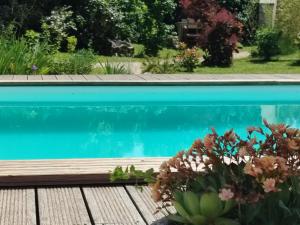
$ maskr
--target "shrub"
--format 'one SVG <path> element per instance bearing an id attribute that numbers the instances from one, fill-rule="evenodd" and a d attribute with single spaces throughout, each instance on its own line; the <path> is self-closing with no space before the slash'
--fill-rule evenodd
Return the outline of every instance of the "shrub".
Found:
<path id="1" fill-rule="evenodd" d="M 76 37 L 74 36 L 69 36 L 67 39 L 67 49 L 69 53 L 73 53 L 76 49 L 77 43 L 78 42 Z"/>
<path id="2" fill-rule="evenodd" d="M 146 59 L 143 63 L 143 73 L 162 74 L 170 74 L 175 73 L 178 68 L 174 62 L 173 57 L 171 57 L 168 55 L 167 55 L 163 58 L 150 58 L 152 57 L 146 58 Z"/>
<path id="3" fill-rule="evenodd" d="M 204 64 L 210 66 L 230 66 L 232 63 L 233 51 L 237 49 L 237 44 L 242 32 L 242 25 L 234 16 L 234 15 L 224 8 L 221 8 L 215 0 L 182 0 L 181 3 L 185 12 L 188 16 L 197 20 L 200 19 L 202 23 L 201 31 L 199 34 L 198 44 L 203 50 L 207 52 L 205 59 Z"/>
<path id="4" fill-rule="evenodd" d="M 68 38 L 69 32 L 77 30 L 76 25 L 72 18 L 73 14 L 73 10 L 70 10 L 70 6 L 63 6 L 65 7 L 58 8 L 51 11 L 51 15 L 46 17 L 45 17 L 41 20 L 43 33 L 43 37 L 49 44 L 53 45 L 54 49 L 59 50 L 61 47 L 62 42 Z"/>
<path id="5" fill-rule="evenodd" d="M 235 206 L 232 213 L 226 214 L 226 218 L 238 219 L 241 224 L 256 224 L 267 225 L 271 224 L 278 225 L 284 224 L 288 220 L 288 224 L 296 224 L 299 220 L 300 204 L 299 155 L 298 149 L 300 149 L 299 140 L 300 130 L 290 128 L 284 125 L 272 125 L 265 122 L 268 132 L 260 128 L 252 127 L 248 128 L 248 136 L 246 140 L 242 139 L 231 130 L 220 137 L 214 130 L 202 140 L 196 140 L 190 150 L 186 152 L 181 152 L 175 157 L 166 162 L 161 166 L 161 170 L 153 187 L 153 196 L 167 205 L 175 198 L 177 192 L 191 191 L 202 197 L 204 193 L 218 193 L 221 200 L 225 203 L 228 201 L 234 201 Z M 257 140 L 256 136 L 260 136 L 261 140 Z M 215 202 L 211 207 L 216 207 Z"/>
<path id="6" fill-rule="evenodd" d="M 243 139 L 232 130 L 226 132 L 222 135 L 218 135 L 214 129 L 203 140 L 197 139 L 189 150 L 180 152 L 174 157 L 162 164 L 156 178 L 150 170 L 146 173 L 138 173 L 139 177 L 149 180 L 152 184 L 152 196 L 155 201 L 161 201 L 163 209 L 174 205 L 177 213 L 168 218 L 184 224 L 211 225 L 225 224 L 230 225 L 281 225 L 285 224 L 296 225 L 300 222 L 300 140 L 300 130 L 289 127 L 283 124 L 273 125 L 264 120 L 265 128 L 249 127 L 247 136 Z M 125 178 L 136 173 L 118 169 L 114 174 L 117 177 Z M 153 177 L 156 181 L 153 184 Z"/>
<path id="7" fill-rule="evenodd" d="M 291 45 L 294 41 L 300 31 L 300 15 L 299 11 L 300 7 L 300 1 L 296 0 L 293 1 L 289 0 L 280 0 L 279 2 L 278 0 L 277 15 L 276 26 L 281 32 L 282 30 L 283 37 L 289 39 Z"/>
<path id="8" fill-rule="evenodd" d="M 179 46 L 180 53 L 176 56 L 176 61 L 179 65 L 181 67 L 187 72 L 193 72 L 196 67 L 200 64 L 200 56 L 201 56 L 199 51 L 200 50 L 195 47 L 191 48 L 187 48 L 186 44 L 182 43 Z"/>
<path id="9" fill-rule="evenodd" d="M 32 0 L 5 0 L 0 2 L 0 24 L 6 25 L 14 21 L 18 26 L 18 34 L 23 34 L 24 30 L 32 29 L 39 31 L 45 31 L 45 36 L 50 39 L 51 43 L 59 47 L 59 43 L 64 42 L 67 36 L 73 35 L 78 38 L 78 48 L 93 48 L 94 51 L 104 54 L 109 54 L 110 50 L 107 39 L 115 39 L 119 38 L 125 40 L 129 39 L 133 43 L 139 43 L 144 45 L 147 53 L 156 54 L 159 49 L 166 46 L 169 42 L 168 38 L 175 30 L 175 21 L 177 1 L 173 0 L 158 1 L 150 0 L 76 0 L 60 1 L 41 0 L 33 3 Z M 61 28 L 66 29 L 62 32 L 63 38 L 60 34 Z"/>
<path id="10" fill-rule="evenodd" d="M 220 6 L 225 8 L 231 12 L 232 13 L 236 15 L 237 19 L 241 21 L 244 25 L 243 30 L 242 40 L 241 41 L 245 44 L 254 44 L 255 42 L 255 35 L 257 30 L 259 26 L 258 22 L 259 20 L 259 0 L 218 0 L 218 2 Z"/>
<path id="11" fill-rule="evenodd" d="M 55 57 L 52 61 L 50 65 L 50 69 L 49 73 L 52 74 L 88 74 L 91 72 L 95 57 L 91 51 L 87 50 L 81 50 L 76 53 L 69 54 L 65 55 L 59 55 Z"/>
<path id="12" fill-rule="evenodd" d="M 44 74 L 48 72 L 49 56 L 47 50 L 47 45 L 43 43 L 38 43 L 34 45 L 28 45 L 24 39 L 17 39 L 14 37 L 0 37 L 0 74 Z"/>
<path id="13" fill-rule="evenodd" d="M 40 41 L 40 37 L 41 37 L 40 33 L 37 32 L 33 30 L 28 30 L 26 31 L 24 36 L 27 43 L 31 46 L 33 46 L 37 45 Z"/>
<path id="14" fill-rule="evenodd" d="M 280 38 L 280 32 L 270 28 L 265 28 L 263 29 L 258 31 L 256 36 L 257 46 L 257 55 L 265 60 L 269 60 L 273 57 L 279 54 L 280 52 L 279 42 Z"/>
<path id="15" fill-rule="evenodd" d="M 123 63 L 111 63 L 107 61 L 104 63 L 100 63 L 101 68 L 102 70 L 100 71 L 104 74 L 130 74 L 131 72 L 128 64 L 127 68 Z"/>
<path id="16" fill-rule="evenodd" d="M 138 58 L 144 58 L 146 56 L 145 51 L 145 46 L 140 44 L 133 44 L 134 49 L 134 53 L 133 57 Z"/>

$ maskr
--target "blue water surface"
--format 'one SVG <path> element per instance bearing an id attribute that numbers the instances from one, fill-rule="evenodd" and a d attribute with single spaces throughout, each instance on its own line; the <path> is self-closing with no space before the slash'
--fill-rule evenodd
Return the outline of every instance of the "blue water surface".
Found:
<path id="1" fill-rule="evenodd" d="M 231 128 L 235 129 L 241 136 L 245 136 L 247 126 L 261 126 L 263 117 L 274 123 L 287 123 L 294 127 L 300 128 L 300 86 L 294 85 L 272 86 L 121 86 L 89 86 L 27 87 L 0 87 L 0 160 L 37 159 L 99 158 L 130 157 L 150 157 L 171 156 L 180 150 L 189 148 L 192 143 L 196 138 L 203 137 L 213 127 L 220 133 Z"/>

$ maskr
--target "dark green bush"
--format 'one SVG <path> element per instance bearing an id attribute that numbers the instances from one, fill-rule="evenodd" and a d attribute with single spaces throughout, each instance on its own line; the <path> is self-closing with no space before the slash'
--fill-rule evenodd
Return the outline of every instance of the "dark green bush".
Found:
<path id="1" fill-rule="evenodd" d="M 177 4 L 177 0 L 163 0 L 165 1 L 149 0 L 42 0 L 38 1 L 26 0 L 2 0 L 0 3 L 0 25 L 6 26 L 12 22 L 17 25 L 19 35 L 24 34 L 26 30 L 31 29 L 41 33 L 42 31 L 41 25 L 44 24 L 44 30 L 50 31 L 49 38 L 52 42 L 59 43 L 68 36 L 76 36 L 78 39 L 78 48 L 93 48 L 94 51 L 104 54 L 110 54 L 110 45 L 107 39 L 128 39 L 134 43 L 144 44 L 146 53 L 152 55 L 156 54 L 159 49 L 169 44 L 169 37 L 175 29 L 175 11 Z M 58 29 L 65 28 L 60 26 L 51 27 L 51 23 L 47 23 L 51 17 L 51 11 L 55 10 L 59 12 L 59 9 L 68 9 L 61 13 L 56 13 L 59 17 L 59 19 L 64 17 L 70 26 L 61 33 L 56 29 L 51 29 L 57 27 Z M 45 23 L 40 23 L 43 18 Z M 65 12 L 73 12 L 68 14 Z"/>
<path id="2" fill-rule="evenodd" d="M 265 28 L 258 31 L 256 36 L 257 46 L 257 55 L 264 60 L 269 60 L 273 57 L 279 54 L 280 54 L 279 40 L 281 35 L 279 31 L 269 28 Z"/>

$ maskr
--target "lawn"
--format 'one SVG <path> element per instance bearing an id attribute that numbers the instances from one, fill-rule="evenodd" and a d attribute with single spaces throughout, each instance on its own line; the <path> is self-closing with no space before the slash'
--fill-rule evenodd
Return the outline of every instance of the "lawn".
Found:
<path id="1" fill-rule="evenodd" d="M 194 73 L 197 74 L 255 74 L 272 74 L 276 73 L 293 74 L 300 74 L 300 63 L 296 64 L 297 61 L 299 61 L 300 57 L 299 53 L 292 53 L 294 54 L 282 55 L 270 61 L 266 61 L 256 60 L 251 57 L 246 58 L 242 59 L 235 59 L 233 65 L 230 67 L 208 67 L 200 66 L 195 69 Z M 126 68 L 129 66 L 129 62 L 135 62 L 144 63 L 145 58 L 122 57 L 114 56 L 107 56 L 97 55 L 94 63 L 117 63 L 113 65 L 115 67 L 121 64 Z M 175 57 L 178 52 L 176 50 L 164 49 L 159 52 L 157 59 L 158 58 L 164 59 L 168 57 Z M 103 69 L 98 67 L 92 69 L 91 74 L 103 74 Z M 56 57 L 66 57 L 69 53 L 59 53 Z M 241 50 L 250 52 L 255 47 L 248 47 Z M 177 73 L 183 73 L 182 71 Z"/>
<path id="2" fill-rule="evenodd" d="M 298 54 L 294 53 L 294 54 L 280 56 L 278 59 L 266 62 L 258 60 L 253 60 L 252 58 L 240 59 L 235 60 L 232 66 L 227 68 L 213 67 L 198 67 L 195 71 L 195 73 L 210 74 L 247 74 L 251 73 L 256 74 L 272 74 L 276 73 L 295 74 L 297 73 L 300 74 L 300 64 L 296 64 L 297 60 L 300 58 Z"/>

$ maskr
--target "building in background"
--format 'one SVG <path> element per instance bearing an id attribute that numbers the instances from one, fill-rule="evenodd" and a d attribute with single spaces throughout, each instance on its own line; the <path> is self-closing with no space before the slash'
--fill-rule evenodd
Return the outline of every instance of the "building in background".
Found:
<path id="1" fill-rule="evenodd" d="M 274 27 L 276 18 L 277 2 L 277 0 L 260 0 L 259 13 L 259 25 L 262 26 L 267 26 Z"/>

